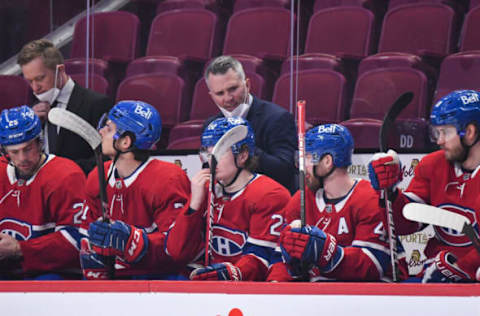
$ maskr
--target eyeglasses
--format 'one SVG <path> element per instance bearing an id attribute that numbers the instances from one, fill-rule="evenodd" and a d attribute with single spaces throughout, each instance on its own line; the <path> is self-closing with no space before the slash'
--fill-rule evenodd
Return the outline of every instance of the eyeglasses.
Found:
<path id="1" fill-rule="evenodd" d="M 443 127 L 435 126 L 431 126 L 430 129 L 430 136 L 432 141 L 437 142 L 441 139 L 442 137 L 444 141 L 448 141 L 450 140 L 457 135 L 458 135 L 456 127 L 452 126 L 441 126 Z"/>

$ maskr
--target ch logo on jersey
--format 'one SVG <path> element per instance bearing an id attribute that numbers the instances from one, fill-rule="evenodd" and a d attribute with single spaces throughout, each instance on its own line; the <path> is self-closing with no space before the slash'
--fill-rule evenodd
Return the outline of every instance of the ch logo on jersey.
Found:
<path id="1" fill-rule="evenodd" d="M 444 242 L 449 245 L 456 246 L 467 246 L 471 244 L 471 242 L 467 236 L 461 232 L 452 229 L 436 226 L 434 226 L 434 229 L 438 238 Z M 466 216 L 471 222 L 476 232 L 478 231 L 478 226 L 474 210 L 451 204 L 446 204 L 437 206 L 438 207 Z"/>
<path id="2" fill-rule="evenodd" d="M 4 219 L 0 221 L 0 233 L 7 234 L 20 241 L 27 240 L 32 237 L 32 228 L 29 224 L 13 219 Z"/>
<path id="3" fill-rule="evenodd" d="M 247 234 L 244 232 L 236 230 L 221 226 L 214 226 L 213 229 L 213 239 L 212 237 L 213 251 L 220 256 L 230 257 L 238 255 L 242 253 L 243 246 L 245 245 L 247 238 Z"/>

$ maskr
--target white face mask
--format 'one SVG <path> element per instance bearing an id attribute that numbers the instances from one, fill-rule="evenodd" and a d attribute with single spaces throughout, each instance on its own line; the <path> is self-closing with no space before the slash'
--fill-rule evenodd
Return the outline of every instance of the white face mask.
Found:
<path id="1" fill-rule="evenodd" d="M 57 86 L 58 66 L 60 65 L 57 65 L 55 73 L 54 87 L 40 94 L 35 94 L 34 92 L 35 97 L 42 102 L 48 102 L 49 104 L 53 104 L 53 103 L 56 99 L 60 93 L 60 89 Z"/>

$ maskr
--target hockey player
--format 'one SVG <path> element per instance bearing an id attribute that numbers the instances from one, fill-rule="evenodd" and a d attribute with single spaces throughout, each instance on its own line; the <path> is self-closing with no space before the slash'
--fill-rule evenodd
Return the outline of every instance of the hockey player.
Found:
<path id="1" fill-rule="evenodd" d="M 386 188 L 393 192 L 389 195 L 393 202 L 395 226 L 398 234 L 410 234 L 423 228 L 422 224 L 405 219 L 402 214 L 403 205 L 413 201 L 428 204 L 468 216 L 478 233 L 478 222 L 480 183 L 480 145 L 478 141 L 480 136 L 480 93 L 472 90 L 462 90 L 452 92 L 437 102 L 431 112 L 430 121 L 432 136 L 441 149 L 425 156 L 416 167 L 414 176 L 404 192 L 395 187 L 401 178 L 401 167 L 397 154 L 391 150 L 387 153 L 378 153 L 373 156 L 369 166 L 369 174 L 372 185 L 376 190 Z M 440 227 L 434 227 L 435 238 L 430 239 L 425 250 L 427 258 L 427 267 L 424 271 L 422 282 L 450 282 L 479 280 L 480 257 L 465 234 Z"/>
<path id="2" fill-rule="evenodd" d="M 255 140 L 254 135 L 247 121 L 239 117 L 231 118 L 219 118 L 210 123 L 202 134 L 202 142 L 203 150 L 209 152 L 224 134 L 235 126 L 244 125 L 248 127 L 247 136 L 230 147 L 219 160 L 216 169 L 216 183 L 212 230 L 212 255 L 209 266 L 197 268 L 189 275 L 192 280 L 238 280 L 264 281 L 270 265 L 270 258 L 275 248 L 283 222 L 281 211 L 290 198 L 288 190 L 269 177 L 251 172 L 255 167 Z M 207 210 L 210 203 L 207 192 L 210 174 L 210 169 L 202 169 L 192 178 L 192 193 L 188 209 L 179 215 L 174 226 L 168 235 L 167 252 L 180 261 L 190 261 L 199 253 L 204 253 Z"/>
<path id="3" fill-rule="evenodd" d="M 41 130 L 41 122 L 32 109 L 25 105 L 23 106 L 2 111 L 0 118 L 0 143 L 3 155 L 0 166 L 0 279 L 16 279 L 20 278 L 51 279 L 80 277 L 78 254 L 80 236 L 77 229 L 73 227 L 81 224 L 84 196 L 85 177 L 81 169 L 73 162 L 67 159 L 42 153 Z"/>
<path id="4" fill-rule="evenodd" d="M 108 199 L 107 214 L 111 221 L 110 223 L 98 220 L 91 223 L 88 230 L 90 246 L 94 252 L 89 249 L 87 242 L 82 242 L 82 261 L 85 278 L 90 279 L 107 277 L 106 269 L 101 262 L 105 260 L 104 256 L 117 256 L 115 276 L 119 278 L 136 278 L 159 279 L 167 278 L 166 274 L 175 273 L 178 267 L 164 251 L 165 234 L 180 210 L 186 208 L 190 193 L 190 183 L 184 171 L 176 165 L 150 157 L 150 150 L 161 137 L 161 119 L 156 109 L 147 103 L 136 101 L 121 101 L 114 106 L 100 126 L 103 154 L 114 160 L 104 163 L 107 179 L 107 195 Z M 99 186 L 97 168 L 89 174 L 87 181 L 87 205 L 90 218 L 97 219 L 102 216 L 99 201 Z"/>
<path id="5" fill-rule="evenodd" d="M 300 191 L 296 193 L 285 208 L 285 221 L 290 224 L 281 232 L 280 245 L 285 264 L 276 264 L 268 278 L 269 281 L 286 281 L 305 277 L 311 281 L 328 280 L 388 280 L 387 273 L 391 268 L 386 229 L 386 220 L 384 211 L 379 207 L 378 195 L 371 187 L 368 181 L 351 178 L 346 169 L 350 164 L 354 146 L 353 139 L 347 128 L 336 124 L 327 124 L 315 127 L 307 132 L 305 137 L 306 153 L 306 204 L 305 211 L 306 223 L 305 227 L 300 227 L 298 219 L 300 218 Z M 287 273 L 287 267 L 291 277 Z"/>

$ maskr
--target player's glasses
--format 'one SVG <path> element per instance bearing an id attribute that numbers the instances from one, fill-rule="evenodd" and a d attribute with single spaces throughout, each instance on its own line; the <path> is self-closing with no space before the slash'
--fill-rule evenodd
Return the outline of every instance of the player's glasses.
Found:
<path id="1" fill-rule="evenodd" d="M 318 154 L 314 153 L 307 153 L 306 151 L 305 156 L 305 165 L 309 164 L 313 165 L 317 165 L 323 156 L 321 158 Z M 295 165 L 298 169 L 299 165 L 299 153 L 298 149 L 295 153 Z"/>
<path id="2" fill-rule="evenodd" d="M 448 141 L 452 139 L 457 135 L 458 135 L 457 130 L 454 126 L 430 126 L 430 137 L 433 142 L 438 142 L 442 137 L 444 141 Z"/>

